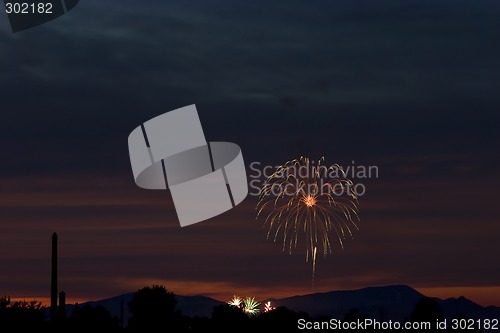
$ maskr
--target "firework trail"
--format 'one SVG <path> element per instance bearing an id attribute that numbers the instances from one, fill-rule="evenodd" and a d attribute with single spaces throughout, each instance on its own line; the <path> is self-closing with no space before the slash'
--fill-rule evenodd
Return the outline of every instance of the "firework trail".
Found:
<path id="1" fill-rule="evenodd" d="M 268 228 L 267 239 L 272 237 L 275 243 L 278 239 L 282 240 L 283 250 L 292 253 L 292 249 L 296 248 L 300 238 L 305 238 L 306 261 L 312 260 L 312 273 L 313 285 L 318 251 L 325 257 L 332 252 L 333 243 L 335 239 L 343 250 L 344 240 L 353 236 L 353 230 L 358 230 L 357 221 L 359 221 L 357 196 L 352 181 L 346 178 L 345 173 L 338 164 L 327 166 L 323 165 L 324 157 L 316 164 L 308 158 L 302 157 L 301 158 L 290 161 L 276 168 L 275 172 L 269 176 L 261 190 L 257 208 L 257 219 L 261 216 L 265 216 L 264 226 Z"/>

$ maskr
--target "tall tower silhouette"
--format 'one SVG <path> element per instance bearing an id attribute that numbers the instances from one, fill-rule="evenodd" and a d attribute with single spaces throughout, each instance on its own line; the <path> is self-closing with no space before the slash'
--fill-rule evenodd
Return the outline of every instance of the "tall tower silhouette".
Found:
<path id="1" fill-rule="evenodd" d="M 57 303 L 58 295 L 58 287 L 57 276 L 58 272 L 57 265 L 57 252 L 58 238 L 57 233 L 54 232 L 52 236 L 52 258 L 51 281 L 51 307 L 50 305 L 51 313 L 51 320 L 56 320 L 58 311 Z"/>

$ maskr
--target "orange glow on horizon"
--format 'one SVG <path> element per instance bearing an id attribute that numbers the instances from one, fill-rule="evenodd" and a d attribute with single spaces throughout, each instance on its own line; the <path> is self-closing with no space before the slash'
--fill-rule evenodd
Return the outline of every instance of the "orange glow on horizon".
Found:
<path id="1" fill-rule="evenodd" d="M 316 288 L 315 290 L 305 289 L 301 290 L 297 289 L 273 288 L 266 292 L 265 290 L 226 284 L 202 283 L 196 283 L 197 286 L 188 282 L 184 284 L 178 281 L 157 281 L 153 284 L 162 284 L 168 289 L 178 295 L 189 296 L 201 295 L 225 302 L 236 294 L 254 295 L 256 300 L 261 301 L 270 298 L 283 298 L 320 292 L 327 292 L 341 290 L 353 290 L 363 288 L 363 287 L 344 288 L 340 289 L 335 287 L 329 288 Z M 492 286 L 488 287 L 426 287 L 422 288 L 414 287 L 414 289 L 426 296 L 433 297 L 437 297 L 442 299 L 464 297 L 484 307 L 491 306 L 500 306 L 498 295 L 500 295 L 500 286 Z M 67 299 L 66 304 L 80 304 L 90 301 L 97 301 L 139 290 L 136 288 L 132 290 L 125 290 L 115 295 L 95 295 L 86 297 L 81 295 Z M 15 297 L 11 296 L 11 301 L 35 301 L 39 302 L 46 307 L 50 307 L 50 297 Z M 151 284 L 147 282 L 144 286 Z"/>
<path id="2" fill-rule="evenodd" d="M 13 304 L 13 302 L 22 301 L 30 302 L 33 301 L 39 302 L 45 307 L 50 307 L 50 297 L 10 297 L 10 300 Z M 0 296 L 0 297 L 4 297 L 2 296 Z"/>
<path id="3" fill-rule="evenodd" d="M 30 302 L 33 301 L 40 302 L 44 307 L 49 308 L 50 308 L 50 304 L 51 300 L 50 297 L 38 297 L 34 296 L 36 297 L 10 297 L 11 302 L 22 301 Z M 84 303 L 88 301 L 93 301 L 108 298 L 108 296 L 104 296 L 106 297 L 92 298 L 86 298 L 82 297 L 74 298 L 70 298 L 66 299 L 66 304 L 80 304 Z"/>

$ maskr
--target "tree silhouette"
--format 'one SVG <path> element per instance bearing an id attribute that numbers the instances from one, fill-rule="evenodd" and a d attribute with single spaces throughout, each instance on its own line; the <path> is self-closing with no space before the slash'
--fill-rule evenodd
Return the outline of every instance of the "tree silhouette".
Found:
<path id="1" fill-rule="evenodd" d="M 412 321 L 428 321 L 432 320 L 434 321 L 438 319 L 441 320 L 443 319 L 443 315 L 439 306 L 436 300 L 430 297 L 424 297 L 419 300 L 416 304 L 411 314 L 410 319 Z"/>
<path id="2" fill-rule="evenodd" d="M 257 320 L 259 328 L 265 328 L 270 330 L 287 331 L 287 332 L 300 330 L 298 328 L 298 321 L 300 318 L 309 319 L 308 315 L 304 313 L 298 313 L 287 308 L 283 306 L 280 306 L 273 310 L 265 313 L 260 314 Z"/>
<path id="3" fill-rule="evenodd" d="M 11 303 L 11 301 L 10 296 L 4 296 L 0 298 L 0 310 L 6 309 Z"/>
<path id="4" fill-rule="evenodd" d="M 445 318 L 439 306 L 439 305 L 435 299 L 430 297 L 424 297 L 419 300 L 416 304 L 410 316 L 410 322 L 430 322 L 432 328 L 437 329 L 436 324 L 438 320 L 441 321 Z"/>
<path id="5" fill-rule="evenodd" d="M 164 332 L 170 327 L 174 327 L 176 299 L 175 295 L 163 286 L 158 285 L 154 285 L 151 287 L 145 287 L 137 291 L 130 302 L 129 307 L 131 314 L 128 324 L 128 328 L 132 330 L 148 332 Z"/>
<path id="6" fill-rule="evenodd" d="M 358 320 L 363 321 L 368 318 L 369 318 L 368 315 L 362 313 L 357 310 L 357 308 L 352 308 L 345 316 L 343 320 L 343 321 L 350 322 L 357 322 Z"/>
<path id="7" fill-rule="evenodd" d="M 105 308 L 101 306 L 84 305 L 83 307 L 79 307 L 79 306 L 75 308 L 71 317 L 69 323 L 72 332 L 88 332 L 91 330 L 102 330 L 106 332 L 114 332 L 119 330 L 120 328 L 119 322 L 117 318 L 113 318 Z"/>
<path id="8" fill-rule="evenodd" d="M 31 301 L 24 301 L 26 300 L 12 302 L 9 296 L 0 298 L 0 322 L 3 328 L 14 328 L 22 331 L 41 327 L 44 323 L 45 318 L 44 311 L 45 309 L 40 302 L 35 300 Z"/>
<path id="9" fill-rule="evenodd" d="M 212 320 L 213 324 L 216 329 L 236 329 L 244 327 L 248 328 L 248 325 L 251 319 L 243 312 L 241 308 L 231 305 L 227 304 L 223 304 L 218 306 L 214 307 L 212 314 Z"/>
<path id="10" fill-rule="evenodd" d="M 354 322 L 356 323 L 360 321 L 362 322 L 370 317 L 366 314 L 362 313 L 355 307 L 354 307 L 349 310 L 349 311 L 344 317 L 342 321 L 351 323 Z M 354 332 L 363 331 L 362 329 L 344 329 L 351 332 Z"/>

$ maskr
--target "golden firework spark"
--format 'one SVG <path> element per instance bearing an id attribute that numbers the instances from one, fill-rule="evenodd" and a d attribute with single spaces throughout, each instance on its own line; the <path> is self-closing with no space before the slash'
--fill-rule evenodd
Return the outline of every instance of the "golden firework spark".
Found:
<path id="1" fill-rule="evenodd" d="M 232 299 L 228 302 L 228 304 L 233 306 L 240 307 L 243 303 L 243 299 L 238 296 L 234 295 Z"/>
<path id="2" fill-rule="evenodd" d="M 254 297 L 248 297 L 242 298 L 238 296 L 234 295 L 233 298 L 227 303 L 228 305 L 236 307 L 240 309 L 249 316 L 258 314 L 260 302 L 257 302 Z"/>
<path id="3" fill-rule="evenodd" d="M 266 216 L 264 225 L 268 227 L 267 238 L 273 237 L 275 242 L 281 237 L 284 251 L 288 250 L 290 254 L 303 236 L 305 239 L 306 261 L 312 260 L 313 282 L 316 265 L 316 258 L 318 249 L 325 257 L 332 252 L 333 245 L 331 240 L 336 239 L 343 250 L 344 240 L 353 236 L 353 230 L 359 229 L 355 221 L 359 221 L 357 196 L 354 190 L 353 182 L 347 178 L 345 173 L 340 165 L 325 166 L 323 156 L 316 164 L 308 158 L 302 157 L 301 158 L 290 161 L 276 168 L 275 172 L 269 176 L 261 190 L 257 207 L 257 219 L 262 215 Z"/>

